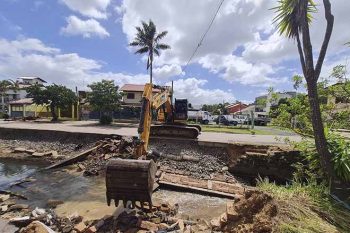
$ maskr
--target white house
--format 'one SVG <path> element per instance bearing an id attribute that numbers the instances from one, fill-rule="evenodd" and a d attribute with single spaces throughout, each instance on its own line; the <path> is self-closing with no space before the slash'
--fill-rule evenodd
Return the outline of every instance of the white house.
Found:
<path id="1" fill-rule="evenodd" d="M 9 107 L 7 106 L 10 101 L 18 100 L 26 98 L 27 92 L 26 93 L 26 88 L 32 85 L 37 84 L 42 85 L 47 82 L 46 81 L 38 77 L 20 77 L 16 79 L 16 80 L 18 84 L 18 89 L 13 89 L 6 91 L 6 93 L 4 97 L 4 101 L 3 102 L 1 97 L 0 100 L 0 112 L 4 104 L 6 109 Z"/>

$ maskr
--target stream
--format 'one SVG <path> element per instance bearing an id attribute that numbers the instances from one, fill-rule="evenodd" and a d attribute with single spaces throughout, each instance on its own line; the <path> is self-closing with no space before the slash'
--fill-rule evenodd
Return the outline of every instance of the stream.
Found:
<path id="1" fill-rule="evenodd" d="M 44 166 L 42 165 L 20 161 L 6 160 L 0 160 L 0 185 L 2 189 L 8 188 L 10 184 L 17 180 L 30 176 L 34 181 L 29 183 L 25 183 L 13 187 L 9 190 L 25 195 L 29 200 L 20 200 L 17 202 L 28 204 L 33 208 L 38 207 L 45 208 L 47 204 L 48 200 L 59 200 L 64 202 L 56 208 L 56 214 L 67 216 L 74 214 L 78 214 L 82 216 L 87 220 L 100 218 L 112 214 L 117 215 L 123 211 L 122 204 L 117 207 L 112 206 L 108 207 L 106 203 L 105 192 L 105 182 L 104 177 L 100 176 L 94 177 L 84 177 L 81 172 L 76 172 L 75 166 L 71 169 L 65 169 L 34 172 Z M 227 199 L 190 193 L 160 189 L 153 194 L 153 202 L 167 202 L 171 204 L 179 203 L 179 216 L 189 216 L 193 219 L 203 218 L 209 220 L 225 212 Z"/>

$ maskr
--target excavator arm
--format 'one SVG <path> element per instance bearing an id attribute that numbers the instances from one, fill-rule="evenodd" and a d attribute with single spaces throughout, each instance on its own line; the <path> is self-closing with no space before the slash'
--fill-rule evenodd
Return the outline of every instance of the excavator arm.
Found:
<path id="1" fill-rule="evenodd" d="M 140 202 L 142 206 L 146 201 L 150 207 L 152 204 L 152 194 L 156 170 L 156 166 L 154 160 L 147 160 L 147 153 L 150 135 L 152 130 L 152 135 L 164 135 L 177 136 L 185 138 L 197 138 L 201 128 L 186 125 L 187 117 L 187 100 L 175 102 L 179 106 L 174 108 L 171 100 L 172 92 L 169 87 L 160 87 L 147 83 L 145 86 L 141 102 L 142 106 L 140 120 L 138 130 L 138 142 L 134 148 L 133 159 L 114 159 L 109 161 L 106 170 L 106 192 L 107 204 L 110 205 L 113 198 L 117 207 L 121 199 L 125 207 L 130 200 L 133 208 L 136 201 Z M 152 118 L 152 109 L 157 110 L 157 120 L 164 124 L 151 126 Z M 155 87 L 161 91 L 153 96 L 153 89 Z M 176 119 L 175 115 L 179 116 Z"/>

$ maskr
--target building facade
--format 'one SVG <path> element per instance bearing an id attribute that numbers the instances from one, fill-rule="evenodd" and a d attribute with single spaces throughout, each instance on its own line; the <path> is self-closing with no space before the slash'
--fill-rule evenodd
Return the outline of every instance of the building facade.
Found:
<path id="1" fill-rule="evenodd" d="M 131 84 L 125 84 L 124 86 L 120 88 L 120 92 L 121 91 L 123 95 L 122 100 L 123 105 L 136 106 L 138 107 L 141 106 L 142 95 L 144 90 L 145 85 Z M 161 91 L 158 89 L 153 89 L 153 94 L 159 93 Z"/>
<path id="2" fill-rule="evenodd" d="M 33 85 L 37 84 L 42 85 L 46 83 L 46 81 L 38 77 L 20 77 L 16 79 L 16 80 L 18 87 L 19 88 L 14 89 L 7 90 L 4 97 L 0 99 L 0 112 L 2 108 L 3 110 L 3 106 L 5 106 L 5 112 L 9 112 L 9 103 L 15 101 L 19 100 L 24 99 L 26 98 L 27 94 L 26 88 L 32 85 Z"/>

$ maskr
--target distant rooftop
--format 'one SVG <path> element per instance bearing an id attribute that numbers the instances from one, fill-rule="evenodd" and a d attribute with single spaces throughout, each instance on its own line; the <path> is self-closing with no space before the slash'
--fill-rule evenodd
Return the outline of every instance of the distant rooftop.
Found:
<path id="1" fill-rule="evenodd" d="M 23 80 L 32 80 L 36 79 L 39 80 L 44 83 L 48 83 L 47 82 L 39 77 L 31 76 L 21 76 L 23 77 L 19 77 L 18 79 Z"/>
<path id="2" fill-rule="evenodd" d="M 9 102 L 9 104 L 16 105 L 29 104 L 33 104 L 33 98 L 22 98 L 24 99 L 14 100 Z"/>
<path id="3" fill-rule="evenodd" d="M 139 92 L 143 92 L 144 90 L 145 85 L 135 84 L 126 84 L 120 88 L 120 91 L 126 91 Z M 160 90 L 158 89 L 153 89 L 153 92 L 160 92 Z"/>

